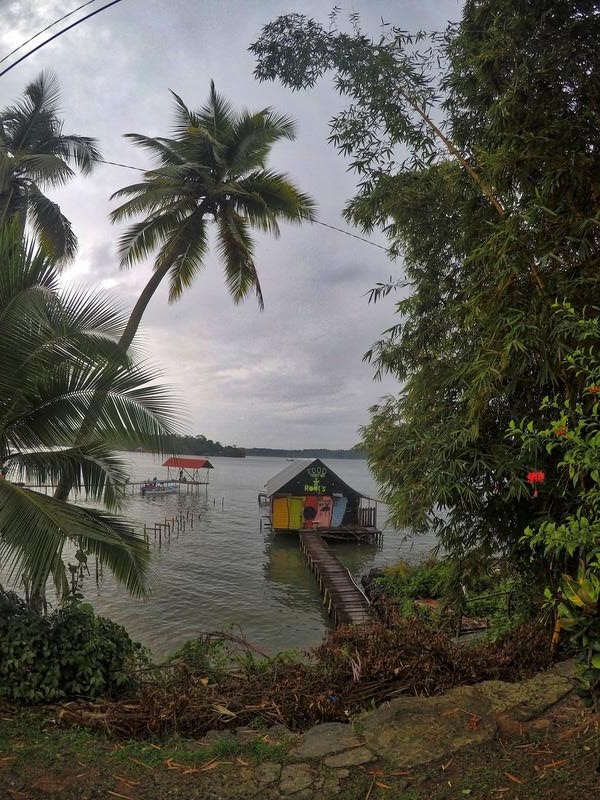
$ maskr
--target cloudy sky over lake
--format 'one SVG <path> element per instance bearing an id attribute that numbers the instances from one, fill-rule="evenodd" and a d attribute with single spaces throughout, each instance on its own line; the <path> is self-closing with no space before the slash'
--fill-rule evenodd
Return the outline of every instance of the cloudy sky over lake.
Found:
<path id="1" fill-rule="evenodd" d="M 237 307 L 230 299 L 216 255 L 208 256 L 205 270 L 181 300 L 169 306 L 165 287 L 159 289 L 145 315 L 141 337 L 144 354 L 162 368 L 164 381 L 173 386 L 184 407 L 187 431 L 238 446 L 350 448 L 358 440 L 358 428 L 368 421 L 368 407 L 397 386 L 394 381 L 373 382 L 373 368 L 362 362 L 362 354 L 394 320 L 393 297 L 374 306 L 367 303 L 366 293 L 377 282 L 401 274 L 401 260 L 391 264 L 383 250 L 319 225 L 284 226 L 279 240 L 257 234 L 256 256 L 266 308 L 261 314 L 253 296 Z M 356 179 L 327 140 L 329 119 L 341 103 L 328 81 L 307 93 L 293 93 L 277 84 L 258 84 L 253 78 L 254 58 L 246 48 L 258 38 L 262 26 L 280 14 L 297 11 L 325 21 L 333 4 L 311 0 L 123 0 L 38 51 L 0 79 L 0 108 L 9 105 L 41 70 L 52 70 L 60 81 L 65 132 L 96 136 L 105 159 L 145 168 L 151 167 L 144 153 L 122 137 L 127 132 L 169 136 L 172 104 L 169 88 L 178 93 L 190 108 L 200 107 L 207 99 L 210 79 L 235 106 L 255 109 L 271 106 L 297 120 L 297 141 L 276 144 L 270 160 L 271 167 L 287 173 L 318 202 L 320 221 L 352 231 L 341 218 L 342 206 L 354 194 Z M 90 178 L 78 178 L 60 190 L 48 190 L 70 220 L 79 239 L 79 254 L 67 280 L 107 288 L 129 309 L 150 275 L 151 259 L 125 272 L 119 271 L 116 244 L 120 230 L 108 222 L 112 192 L 139 179 L 138 171 L 101 164 Z M 360 0 L 350 4 L 338 0 L 343 16 L 359 11 L 364 28 L 376 35 L 381 18 L 408 30 L 441 30 L 460 15 L 461 0 Z M 56 19 L 82 4 L 83 0 L 0 0 L 0 58 Z M 59 29 L 106 3 L 97 0 L 5 61 L 0 69 Z M 373 243 L 386 244 L 382 236 L 373 235 Z"/>

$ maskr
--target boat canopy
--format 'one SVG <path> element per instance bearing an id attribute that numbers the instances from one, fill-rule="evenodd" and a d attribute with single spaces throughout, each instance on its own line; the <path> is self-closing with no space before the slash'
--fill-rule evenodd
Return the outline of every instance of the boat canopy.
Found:
<path id="1" fill-rule="evenodd" d="M 208 460 L 204 458 L 192 456 L 186 456 L 182 457 L 178 456 L 172 456 L 163 463 L 163 466 L 185 469 L 214 469 L 213 465 Z"/>

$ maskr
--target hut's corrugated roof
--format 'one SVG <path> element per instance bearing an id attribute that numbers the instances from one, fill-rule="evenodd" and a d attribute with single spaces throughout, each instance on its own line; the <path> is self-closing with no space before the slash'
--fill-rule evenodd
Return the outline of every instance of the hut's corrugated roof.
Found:
<path id="1" fill-rule="evenodd" d="M 296 459 L 274 476 L 267 481 L 265 485 L 267 495 L 271 495 L 295 477 L 307 467 L 314 459 Z"/>

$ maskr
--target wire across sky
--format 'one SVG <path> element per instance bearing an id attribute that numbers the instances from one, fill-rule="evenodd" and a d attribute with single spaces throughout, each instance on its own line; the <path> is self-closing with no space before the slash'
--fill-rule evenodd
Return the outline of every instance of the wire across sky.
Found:
<path id="1" fill-rule="evenodd" d="M 84 16 L 56 33 L 33 48 L 0 72 L 0 78 L 30 56 L 63 34 L 90 18 L 122 1 L 123 0 L 113 0 Z M 0 65 L 9 58 L 35 39 L 72 15 L 90 5 L 98 0 L 87 0 L 87 1 L 54 21 L 20 44 L 0 60 Z M 314 223 L 351 237 L 385 251 L 389 252 L 387 248 L 359 235 L 322 221 L 313 220 Z M 147 170 L 135 166 L 102 159 L 102 163 L 123 168 L 146 172 Z"/>

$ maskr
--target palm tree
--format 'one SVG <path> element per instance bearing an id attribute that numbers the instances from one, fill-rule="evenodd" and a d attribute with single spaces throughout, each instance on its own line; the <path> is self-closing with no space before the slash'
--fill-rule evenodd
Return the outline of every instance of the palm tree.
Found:
<path id="1" fill-rule="evenodd" d="M 81 553 L 94 553 L 134 594 L 146 593 L 149 552 L 141 532 L 117 516 L 127 477 L 124 464 L 114 455 L 113 449 L 143 445 L 159 449 L 162 439 L 174 431 L 168 402 L 152 371 L 137 365 L 120 349 L 117 340 L 126 318 L 102 295 L 77 291 L 59 293 L 57 268 L 40 252 L 23 243 L 18 221 L 0 229 L 0 328 L 3 338 L 0 354 L 0 565 L 14 577 L 26 574 L 39 598 L 50 573 L 63 593 L 68 587 L 62 556 L 64 546 L 72 541 Z M 55 482 L 65 474 L 77 489 L 85 491 L 92 501 L 103 504 L 106 510 L 78 507 L 27 487 Z M 82 435 L 81 423 L 90 412 L 96 419 L 95 425 Z M 107 373 L 111 374 L 111 385 L 106 385 Z"/>
<path id="2" fill-rule="evenodd" d="M 16 215 L 23 230 L 26 222 L 30 223 L 39 243 L 47 257 L 57 262 L 73 258 L 77 248 L 77 239 L 68 220 L 61 212 L 59 207 L 41 191 L 47 187 L 61 186 L 75 175 L 73 167 L 79 168 L 83 174 L 89 174 L 101 156 L 94 139 L 77 135 L 67 135 L 62 132 L 63 123 L 59 116 L 60 92 L 56 78 L 50 74 L 43 73 L 28 85 L 21 100 L 0 112 L 0 228 Z"/>
<path id="3" fill-rule="evenodd" d="M 129 347 L 148 303 L 162 280 L 168 275 L 170 284 L 169 301 L 176 301 L 203 267 L 208 248 L 209 221 L 216 224 L 218 252 L 224 266 L 227 286 L 235 303 L 240 302 L 254 289 L 261 309 L 263 301 L 254 255 L 254 242 L 250 234 L 252 227 L 279 236 L 278 221 L 300 222 L 314 219 L 315 203 L 298 190 L 287 175 L 267 169 L 265 163 L 273 144 L 279 140 L 296 138 L 292 120 L 267 108 L 253 113 L 246 111 L 235 113 L 230 104 L 217 94 L 211 81 L 209 100 L 199 111 L 191 111 L 175 93 L 175 118 L 172 138 L 153 138 L 138 134 L 126 134 L 133 142 L 149 151 L 158 163 L 156 169 L 146 172 L 143 181 L 118 190 L 112 198 L 131 198 L 112 212 L 111 221 L 116 222 L 140 214 L 146 215 L 143 220 L 130 226 L 119 239 L 121 266 L 128 267 L 157 250 L 153 273 L 135 306 L 120 342 L 125 350 Z"/>

